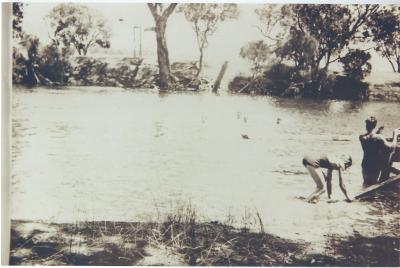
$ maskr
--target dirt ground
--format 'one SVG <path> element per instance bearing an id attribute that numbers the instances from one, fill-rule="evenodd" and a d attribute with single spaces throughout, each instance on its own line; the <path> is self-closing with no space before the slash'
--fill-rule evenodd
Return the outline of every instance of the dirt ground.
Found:
<path id="1" fill-rule="evenodd" d="M 380 236 L 376 237 L 364 237 L 357 233 L 349 237 L 342 237 L 330 236 L 325 247 L 317 251 L 313 250 L 311 245 L 302 241 L 291 241 L 270 234 L 250 232 L 244 229 L 236 229 L 218 222 L 185 224 L 173 222 L 159 224 L 155 223 L 90 222 L 71 224 L 55 224 L 39 222 L 19 221 L 13 221 L 11 233 L 11 250 L 10 265 L 90 265 L 185 266 L 189 265 L 234 266 L 394 266 L 399 266 L 400 262 L 399 238 L 395 237 Z"/>

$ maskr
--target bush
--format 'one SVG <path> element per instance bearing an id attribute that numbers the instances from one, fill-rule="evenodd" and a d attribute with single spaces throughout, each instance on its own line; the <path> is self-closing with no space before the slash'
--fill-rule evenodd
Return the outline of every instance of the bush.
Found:
<path id="1" fill-rule="evenodd" d="M 228 85 L 229 90 L 236 93 L 247 93 L 267 95 L 288 96 L 293 96 L 301 94 L 304 88 L 305 75 L 303 76 L 297 71 L 295 67 L 291 67 L 281 63 L 279 63 L 271 66 L 260 76 L 252 78 L 240 75 L 235 77 Z"/>
<path id="2" fill-rule="evenodd" d="M 39 52 L 39 40 L 36 36 L 25 34 L 20 41 L 15 43 L 13 49 L 13 75 L 12 73 L 13 82 L 17 84 L 18 83 L 24 84 L 28 86 L 34 86 L 39 82 L 36 74 L 36 70 L 37 64 L 40 58 Z"/>
<path id="3" fill-rule="evenodd" d="M 250 93 L 250 89 L 249 85 L 251 80 L 251 77 L 249 77 L 240 75 L 235 77 L 234 78 L 233 80 L 229 82 L 228 87 L 229 90 L 234 93 L 246 93 L 246 94 Z"/>
<path id="4" fill-rule="evenodd" d="M 369 84 L 359 80 L 359 76 L 340 75 L 324 73 L 320 74 L 322 82 L 320 86 L 310 83 L 310 74 L 306 72 L 300 72 L 294 67 L 288 66 L 281 63 L 273 65 L 264 72 L 262 76 L 253 78 L 241 75 L 237 76 L 229 83 L 228 87 L 230 91 L 235 93 L 254 94 L 268 95 L 288 97 L 319 98 L 327 98 L 353 100 L 366 99 Z"/>
<path id="5" fill-rule="evenodd" d="M 140 61 L 125 58 L 121 61 L 114 65 L 108 63 L 103 59 L 97 59 L 90 57 L 86 57 L 82 56 L 75 59 L 73 76 L 75 84 L 85 86 L 115 86 L 129 88 L 135 87 L 137 83 L 137 75 L 139 71 L 139 67 L 143 61 L 139 60 Z"/>
<path id="6" fill-rule="evenodd" d="M 355 100 L 364 99 L 367 97 L 367 93 L 369 86 L 369 84 L 365 82 L 359 80 L 352 77 L 344 76 L 336 76 L 336 77 L 332 90 L 332 97 L 336 99 Z"/>
<path id="7" fill-rule="evenodd" d="M 72 67 L 69 59 L 72 54 L 71 50 L 67 48 L 63 48 L 59 49 L 56 45 L 51 44 L 44 47 L 40 54 L 40 58 L 38 66 L 38 70 L 41 75 L 48 79 L 52 82 L 63 84 L 68 83 L 69 77 L 72 72 Z"/>
<path id="8" fill-rule="evenodd" d="M 267 88 L 269 93 L 273 95 L 280 95 L 285 94 L 288 88 L 292 87 L 294 84 L 299 83 L 304 81 L 304 80 L 296 69 L 297 68 L 280 63 L 278 63 L 273 65 L 268 69 L 264 72 L 263 76 L 265 81 L 265 88 Z"/>
<path id="9" fill-rule="evenodd" d="M 26 63 L 26 60 L 21 53 L 16 47 L 13 47 L 13 54 L 12 73 L 12 80 L 13 84 L 23 84 L 27 77 Z"/>

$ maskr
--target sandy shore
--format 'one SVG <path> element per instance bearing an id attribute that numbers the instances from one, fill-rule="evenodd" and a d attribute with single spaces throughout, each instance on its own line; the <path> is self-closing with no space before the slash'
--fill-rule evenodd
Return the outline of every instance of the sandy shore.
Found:
<path id="1" fill-rule="evenodd" d="M 169 222 L 159 223 L 95 222 L 88 222 L 72 224 L 56 224 L 40 222 L 22 221 L 12 221 L 11 239 L 11 251 L 10 264 L 15 265 L 155 265 L 177 266 L 198 265 L 227 266 L 399 266 L 400 262 L 399 239 L 395 237 L 380 236 L 376 237 L 363 237 L 356 233 L 350 237 L 338 237 L 333 235 L 327 238 L 328 243 L 321 248 L 316 248 L 303 241 L 292 241 L 262 232 L 253 232 L 243 229 L 236 229 L 218 222 L 204 223 L 198 223 L 173 219 Z"/>

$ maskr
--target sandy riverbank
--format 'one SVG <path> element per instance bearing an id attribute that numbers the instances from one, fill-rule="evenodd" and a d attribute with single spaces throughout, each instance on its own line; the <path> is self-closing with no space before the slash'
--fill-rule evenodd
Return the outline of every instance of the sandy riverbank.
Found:
<path id="1" fill-rule="evenodd" d="M 175 219 L 168 222 L 160 223 L 97 222 L 90 222 L 71 224 L 56 224 L 40 222 L 20 221 L 12 221 L 10 265 L 155 265 L 180 266 L 193 265 L 234 266 L 375 266 L 399 266 L 399 238 L 386 236 L 372 237 L 363 237 L 356 233 L 350 237 L 338 237 L 333 235 L 327 238 L 328 243 L 320 249 L 303 241 L 292 241 L 262 232 L 252 232 L 242 229 L 236 229 L 226 225 L 214 222 L 208 223 L 197 223 Z"/>

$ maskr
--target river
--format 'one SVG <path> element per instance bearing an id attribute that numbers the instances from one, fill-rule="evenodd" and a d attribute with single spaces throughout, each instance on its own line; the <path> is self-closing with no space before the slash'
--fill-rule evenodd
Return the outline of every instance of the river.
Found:
<path id="1" fill-rule="evenodd" d="M 346 187 L 351 196 L 361 190 L 362 179 L 360 167 L 362 152 L 357 136 L 364 132 L 364 119 L 370 115 L 376 115 L 380 125 L 385 125 L 385 135 L 390 136 L 391 130 L 399 126 L 400 105 L 396 103 L 298 100 L 256 96 L 215 95 L 208 93 L 173 93 L 161 95 L 155 92 L 127 91 L 117 88 L 76 87 L 62 90 L 37 88 L 32 91 L 20 89 L 13 90 L 12 111 L 11 219 L 41 220 L 55 222 L 74 222 L 78 220 L 144 221 L 159 217 L 179 204 L 190 202 L 202 220 L 230 221 L 234 225 L 248 225 L 257 228 L 256 211 L 261 217 L 265 231 L 288 238 L 310 241 L 320 240 L 331 234 L 347 235 L 355 231 L 368 235 L 399 235 L 399 206 L 379 199 L 375 202 L 345 202 L 335 176 L 333 183 L 333 202 L 329 204 L 325 193 L 317 204 L 309 204 L 300 199 L 314 191 L 314 183 L 302 165 L 302 155 L 322 152 L 334 154 L 348 153 L 352 155 L 355 165 L 344 174 Z M 390 200 L 397 199 L 399 195 L 393 192 Z"/>

